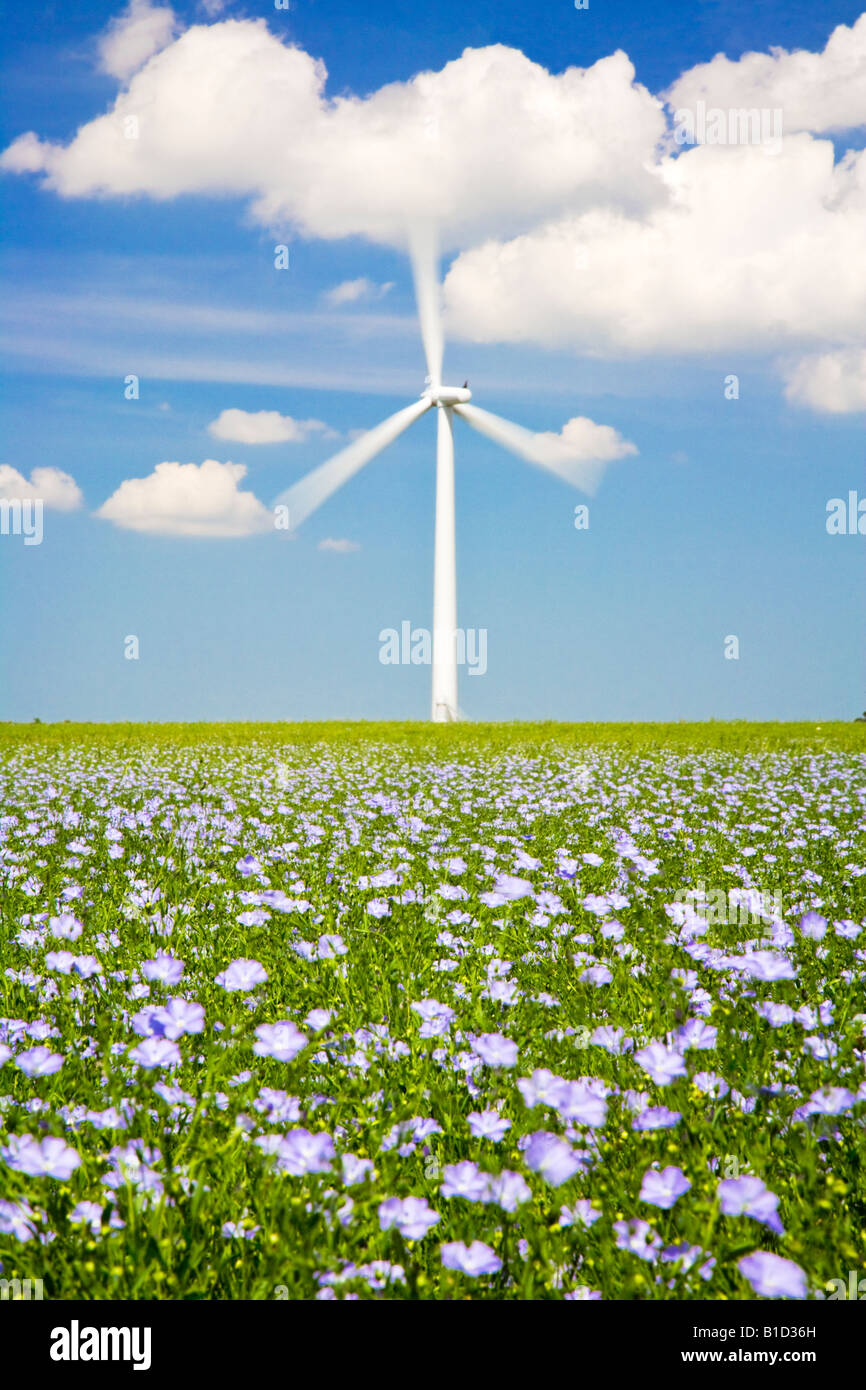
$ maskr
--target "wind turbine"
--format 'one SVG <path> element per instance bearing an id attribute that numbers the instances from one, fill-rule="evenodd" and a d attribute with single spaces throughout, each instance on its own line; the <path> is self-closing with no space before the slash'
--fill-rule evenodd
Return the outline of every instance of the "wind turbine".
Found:
<path id="1" fill-rule="evenodd" d="M 290 527 L 294 531 L 327 499 L 430 409 L 438 411 L 437 429 L 432 670 L 432 720 L 439 723 L 458 720 L 457 609 L 453 417 L 455 413 L 482 434 L 523 459 L 545 469 L 586 493 L 593 494 L 605 465 L 597 458 L 587 459 L 559 436 L 535 434 L 519 425 L 470 404 L 472 392 L 466 387 L 447 386 L 442 383 L 444 349 L 436 252 L 431 239 L 415 237 L 411 247 L 417 307 L 428 373 L 421 398 L 383 421 L 286 490 L 276 500 L 287 507 Z"/>

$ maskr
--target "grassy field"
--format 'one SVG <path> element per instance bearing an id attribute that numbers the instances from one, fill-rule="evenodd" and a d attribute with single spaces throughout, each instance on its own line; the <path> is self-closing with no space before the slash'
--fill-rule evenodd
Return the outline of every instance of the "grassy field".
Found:
<path id="1" fill-rule="evenodd" d="M 45 1298 L 252 1299 L 725 1299 L 837 1297 L 851 1270 L 866 1278 L 866 724 L 457 725 L 396 724 L 0 725 L 0 1278 L 42 1278 Z"/>
<path id="2" fill-rule="evenodd" d="M 116 749 L 135 744 L 171 745 L 213 743 L 224 747 L 253 742 L 295 745 L 361 743 L 396 745 L 407 750 L 435 750 L 504 751 L 512 748 L 561 750 L 589 746 L 632 748 L 746 749 L 797 747 L 866 750 L 866 721 L 812 723 L 727 721 L 621 724 L 565 724 L 552 722 L 436 725 L 428 722 L 181 723 L 95 724 L 70 723 L 43 724 L 35 721 L 30 724 L 0 723 L 0 747 L 32 743 L 47 747 L 69 744 L 100 744 Z"/>

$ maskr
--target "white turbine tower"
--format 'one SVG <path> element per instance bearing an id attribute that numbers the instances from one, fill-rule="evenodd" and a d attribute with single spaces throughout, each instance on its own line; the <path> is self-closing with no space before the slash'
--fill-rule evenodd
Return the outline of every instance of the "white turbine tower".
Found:
<path id="1" fill-rule="evenodd" d="M 584 457 L 559 436 L 538 434 L 470 404 L 470 389 L 442 385 L 443 343 L 436 251 L 431 240 L 416 238 L 411 249 L 417 306 L 428 372 L 425 388 L 419 400 L 384 420 L 282 493 L 276 501 L 288 507 L 289 524 L 293 532 L 319 506 L 428 410 L 438 409 L 434 560 L 432 683 L 432 719 L 436 722 L 454 722 L 458 717 L 457 602 L 453 422 L 455 412 L 473 428 L 530 463 L 543 467 L 584 492 L 594 493 L 605 463 Z"/>

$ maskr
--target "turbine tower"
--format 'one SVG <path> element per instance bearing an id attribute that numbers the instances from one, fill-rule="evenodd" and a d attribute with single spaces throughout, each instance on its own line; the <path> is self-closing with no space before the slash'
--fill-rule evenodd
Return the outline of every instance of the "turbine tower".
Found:
<path id="1" fill-rule="evenodd" d="M 467 388 L 442 385 L 444 347 L 436 250 L 432 238 L 415 236 L 411 249 L 417 307 L 428 373 L 420 400 L 392 415 L 283 492 L 276 501 L 288 507 L 290 529 L 296 530 L 320 505 L 431 408 L 438 410 L 437 426 L 432 655 L 432 721 L 453 722 L 458 719 L 457 596 L 453 417 L 455 413 L 479 432 L 526 461 L 543 468 L 592 496 L 606 464 L 554 435 L 538 435 L 514 423 L 470 404 L 472 392 Z"/>

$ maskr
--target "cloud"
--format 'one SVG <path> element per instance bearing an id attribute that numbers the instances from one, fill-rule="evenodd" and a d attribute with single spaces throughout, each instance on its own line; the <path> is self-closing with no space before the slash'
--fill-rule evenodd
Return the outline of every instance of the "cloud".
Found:
<path id="1" fill-rule="evenodd" d="M 162 535 L 212 537 L 241 537 L 273 529 L 273 515 L 251 492 L 239 490 L 238 484 L 248 471 L 243 465 L 207 459 L 201 465 L 162 461 L 147 478 L 125 480 L 95 515 L 125 529 Z"/>
<path id="2" fill-rule="evenodd" d="M 7 501 L 41 500 L 44 507 L 62 511 L 70 511 L 79 508 L 83 502 L 81 491 L 70 475 L 52 466 L 34 468 L 31 472 L 29 481 L 13 467 L 7 464 L 0 464 L 0 500 Z"/>
<path id="3" fill-rule="evenodd" d="M 152 259 L 101 256 L 99 275 L 93 276 L 84 256 L 68 273 L 76 290 L 40 291 L 8 280 L 0 311 L 0 351 L 14 357 L 22 371 L 112 375 L 117 361 L 135 353 L 139 377 L 159 378 L 164 392 L 170 380 L 204 380 L 242 385 L 360 391 L 395 395 L 419 390 L 423 375 L 423 359 L 415 315 L 365 311 L 362 307 L 350 313 L 245 309 L 188 299 L 188 269 L 168 264 L 152 271 L 159 284 L 159 299 L 147 293 L 127 294 L 130 277 L 149 278 Z M 123 292 L 107 292 L 105 280 L 119 272 L 124 284 Z M 214 275 L 231 274 L 214 261 Z"/>
<path id="4" fill-rule="evenodd" d="M 239 409 L 225 409 L 208 427 L 209 433 L 219 439 L 252 445 L 288 442 L 297 443 L 305 442 L 312 434 L 319 433 L 326 437 L 335 437 L 336 432 L 317 419 L 300 420 L 272 411 L 249 412 Z"/>
<path id="5" fill-rule="evenodd" d="M 639 84 L 625 52 L 556 75 L 502 44 L 468 50 L 437 72 L 422 72 L 363 96 L 327 96 L 323 63 L 269 30 L 264 19 L 196 24 L 149 58 L 108 112 L 83 125 L 65 147 L 24 133 L 0 157 L 6 170 L 42 174 L 43 184 L 64 197 L 220 195 L 248 200 L 250 216 L 269 230 L 327 239 L 357 235 L 405 250 L 414 227 L 436 225 L 443 250 L 458 253 L 444 286 L 450 329 L 469 341 L 533 343 L 601 356 L 692 353 L 840 354 L 866 345 L 866 152 L 852 149 L 836 163 L 832 143 L 820 133 L 866 125 L 866 15 L 833 30 L 822 53 L 772 51 L 730 60 L 721 55 L 684 73 L 665 94 L 671 108 L 704 102 L 737 110 L 780 108 L 784 116 L 781 147 L 705 144 L 676 150 L 663 102 Z M 332 288 L 330 304 L 354 303 L 375 291 L 365 277 Z M 124 138 L 125 117 L 136 116 L 138 139 Z"/>
<path id="6" fill-rule="evenodd" d="M 322 551 L 327 551 L 342 554 L 357 552 L 360 548 L 359 544 L 348 539 L 326 538 L 319 542 L 317 548 Z"/>
<path id="7" fill-rule="evenodd" d="M 575 417 L 566 422 L 561 431 L 532 432 L 521 425 L 471 404 L 460 404 L 455 407 L 456 413 L 482 434 L 528 462 L 551 472 L 570 485 L 594 496 L 608 462 L 638 453 L 637 447 L 625 439 L 611 426 L 597 424 L 586 417 Z"/>
<path id="8" fill-rule="evenodd" d="M 344 304 L 383 298 L 393 287 L 393 282 L 377 284 L 364 277 L 342 282 L 326 292 L 323 297 L 327 303 L 334 307 L 338 307 Z"/>
<path id="9" fill-rule="evenodd" d="M 227 20 L 192 27 L 146 62 L 108 112 L 85 124 L 67 146 L 41 141 L 33 132 L 21 136 L 1 157 L 5 169 L 43 173 L 46 185 L 65 197 L 125 196 L 141 192 L 159 199 L 194 193 L 249 198 L 253 217 L 268 228 L 286 227 L 322 239 L 359 235 L 403 249 L 411 222 L 436 222 L 445 248 L 470 244 L 485 235 L 511 234 L 562 212 L 604 203 L 633 208 L 658 196 L 650 161 L 666 126 L 661 103 L 634 80 L 634 67 L 623 52 L 555 76 L 516 50 L 499 45 L 469 50 L 437 72 L 423 72 L 365 96 L 325 97 L 326 69 L 320 61 L 268 31 L 265 20 Z M 125 139 L 124 120 L 135 116 L 139 138 Z"/>
<path id="10" fill-rule="evenodd" d="M 695 66 L 681 75 L 664 95 L 671 107 L 692 110 L 700 100 L 708 107 L 728 109 L 782 109 L 784 131 L 840 131 L 866 125 L 866 14 L 862 14 L 852 27 L 841 25 L 833 30 L 822 54 L 799 50 L 792 52 L 774 46 L 769 53 L 748 52 L 735 61 L 719 53 L 709 62 Z"/>
<path id="11" fill-rule="evenodd" d="M 578 416 L 568 420 L 559 433 L 549 431 L 534 433 L 532 448 L 537 462 L 542 463 L 597 461 L 608 462 L 639 453 L 637 447 L 631 442 L 624 439 L 613 426 L 598 424 L 586 417 Z"/>
<path id="12" fill-rule="evenodd" d="M 113 19 L 98 45 L 101 70 L 124 81 L 137 71 L 157 52 L 165 47 L 175 36 L 179 26 L 171 7 L 153 6 L 149 0 L 131 0 L 123 15 Z"/>
<path id="13" fill-rule="evenodd" d="M 551 222 L 512 241 L 492 240 L 461 255 L 452 266 L 443 286 L 451 331 L 474 341 L 529 342 L 603 356 L 658 353 L 789 350 L 796 346 L 853 344 L 863 339 L 866 321 L 866 152 L 852 152 L 835 165 L 832 143 L 803 134 L 786 137 L 782 150 L 772 157 L 759 147 L 694 146 L 660 162 L 659 175 L 666 201 L 642 216 L 605 208 Z"/>
<path id="14" fill-rule="evenodd" d="M 786 389 L 785 393 L 788 400 L 823 412 L 839 414 L 866 411 L 866 348 L 849 348 L 821 355 L 811 356 L 803 359 L 787 372 Z"/>

